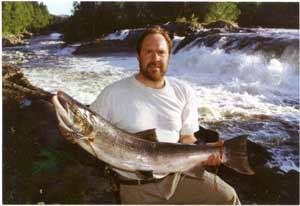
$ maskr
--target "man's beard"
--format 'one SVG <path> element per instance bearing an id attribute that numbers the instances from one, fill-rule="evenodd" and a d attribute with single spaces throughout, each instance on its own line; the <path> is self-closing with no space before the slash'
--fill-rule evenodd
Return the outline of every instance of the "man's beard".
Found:
<path id="1" fill-rule="evenodd" d="M 143 68 L 141 63 L 139 60 L 140 72 L 145 78 L 152 81 L 161 81 L 165 75 L 167 71 L 167 68 L 163 68 L 163 65 L 158 65 L 154 63 L 151 63 L 147 64 L 145 68 Z M 151 69 L 152 65 L 160 69 L 154 73 L 151 72 Z"/>

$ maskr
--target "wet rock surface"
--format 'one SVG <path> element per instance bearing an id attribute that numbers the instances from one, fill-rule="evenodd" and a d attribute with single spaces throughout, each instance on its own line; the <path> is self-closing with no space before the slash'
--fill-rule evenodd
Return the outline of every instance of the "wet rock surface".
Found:
<path id="1" fill-rule="evenodd" d="M 12 65 L 4 65 L 2 71 L 3 85 L 3 181 L 3 203 L 8 204 L 35 204 L 39 203 L 54 204 L 118 204 L 119 202 L 112 175 L 105 164 L 86 152 L 76 145 L 70 143 L 61 136 L 57 127 L 57 120 L 52 105 L 49 101 L 52 94 L 34 86 L 26 79 L 20 69 Z M 219 168 L 218 175 L 235 188 L 243 204 L 299 204 L 299 172 L 293 171 L 286 173 L 277 168 L 269 168 L 266 163 L 273 158 L 271 154 L 261 145 L 248 141 L 249 161 L 256 174 L 252 176 L 241 175 L 223 166 Z M 219 136 L 217 132 L 200 127 L 200 131 L 196 134 L 198 138 L 202 135 L 206 142 L 218 140 Z M 214 173 L 217 168 L 207 168 Z"/>

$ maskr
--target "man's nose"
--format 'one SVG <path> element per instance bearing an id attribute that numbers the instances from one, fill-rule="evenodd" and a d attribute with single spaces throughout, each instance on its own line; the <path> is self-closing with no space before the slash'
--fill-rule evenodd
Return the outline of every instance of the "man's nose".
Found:
<path id="1" fill-rule="evenodd" d="M 158 53 L 154 52 L 152 55 L 152 60 L 155 61 L 159 61 L 160 59 L 160 57 Z"/>

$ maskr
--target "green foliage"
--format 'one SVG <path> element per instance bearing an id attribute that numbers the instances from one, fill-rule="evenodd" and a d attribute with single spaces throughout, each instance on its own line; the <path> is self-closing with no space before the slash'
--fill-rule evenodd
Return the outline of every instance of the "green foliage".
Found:
<path id="1" fill-rule="evenodd" d="M 199 23 L 199 19 L 194 13 L 189 17 L 191 18 L 182 17 L 176 18 L 175 22 L 179 23 L 183 23 L 188 24 L 193 27 L 196 28 L 198 27 Z"/>
<path id="2" fill-rule="evenodd" d="M 69 154 L 55 151 L 56 150 L 47 149 L 43 149 L 40 151 L 40 155 L 42 158 L 42 160 L 33 163 L 32 174 L 34 175 L 41 172 L 45 171 L 49 171 L 57 168 L 65 162 L 69 160 L 72 160 L 72 158 Z"/>
<path id="3" fill-rule="evenodd" d="M 220 20 L 224 20 L 236 22 L 238 18 L 238 17 L 241 13 L 241 12 L 238 8 L 236 3 L 226 2 L 218 2 L 214 3 L 211 3 L 208 10 L 209 10 L 204 19 L 204 23 L 208 23 Z"/>
<path id="4" fill-rule="evenodd" d="M 41 3 L 35 2 L 15 2 L 2 2 L 2 17 L 3 21 L 2 28 L 3 34 L 7 35 L 8 34 L 16 34 L 22 32 L 26 30 L 35 31 L 49 24 L 51 18 L 46 6 Z"/>

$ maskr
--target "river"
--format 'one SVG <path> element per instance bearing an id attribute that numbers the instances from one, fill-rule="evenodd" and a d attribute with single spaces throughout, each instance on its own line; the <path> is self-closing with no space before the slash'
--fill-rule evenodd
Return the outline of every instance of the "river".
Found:
<path id="1" fill-rule="evenodd" d="M 217 130 L 223 139 L 227 139 L 240 134 L 248 134 L 250 139 L 268 149 L 273 155 L 273 160 L 267 163 L 269 167 L 279 167 L 284 173 L 293 170 L 300 171 L 299 162 L 299 121 L 300 117 L 299 84 L 299 30 L 273 29 L 252 29 L 251 32 L 237 33 L 223 33 L 215 42 L 208 44 L 207 37 L 197 38 L 171 56 L 168 74 L 169 77 L 179 79 L 186 82 L 194 88 L 197 95 L 199 118 L 199 123 L 211 129 Z M 105 86 L 120 79 L 131 75 L 137 72 L 138 63 L 134 54 L 110 55 L 95 57 L 71 55 L 79 44 L 65 46 L 58 33 L 52 33 L 51 35 L 39 36 L 29 39 L 30 45 L 3 48 L 2 58 L 3 62 L 18 63 L 27 78 L 35 85 L 53 93 L 59 90 L 63 90 L 84 104 L 90 104 Z M 128 33 L 128 29 L 122 32 L 110 34 L 106 39 L 124 39 Z M 174 36 L 174 48 L 182 42 L 184 37 Z"/>

